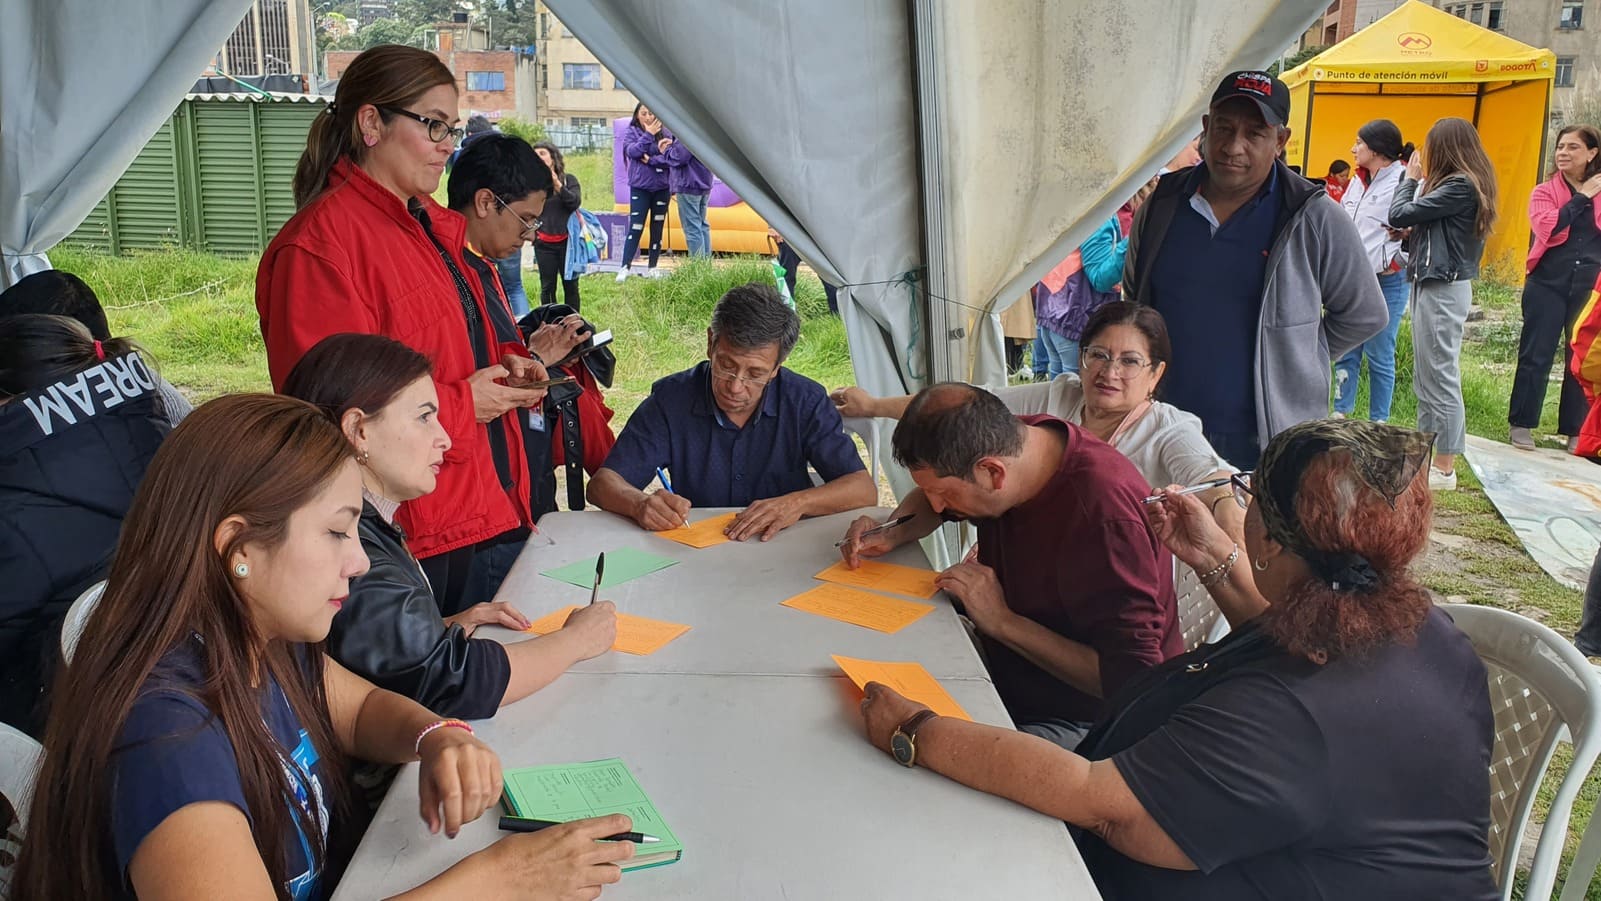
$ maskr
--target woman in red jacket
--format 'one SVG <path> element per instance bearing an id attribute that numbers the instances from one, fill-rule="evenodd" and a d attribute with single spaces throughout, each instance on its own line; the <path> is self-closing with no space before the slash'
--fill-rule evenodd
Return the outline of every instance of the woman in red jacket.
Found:
<path id="1" fill-rule="evenodd" d="M 264 252 L 257 277 L 257 307 L 274 385 L 279 388 L 300 356 L 327 335 L 349 332 L 379 334 L 396 339 L 430 358 L 440 401 L 439 419 L 452 440 L 434 493 L 402 505 L 397 517 L 433 585 L 444 615 L 450 615 L 492 595 L 499 580 L 474 561 L 475 549 L 521 540 L 530 530 L 529 475 L 516 416 L 543 401 L 544 390 L 521 387 L 546 375 L 520 344 L 498 342 L 490 328 L 482 285 L 464 275 L 465 219 L 431 200 L 457 139 L 458 99 L 453 74 L 431 52 L 385 44 L 361 53 L 343 74 L 333 102 L 313 125 L 293 182 L 298 211 Z"/>

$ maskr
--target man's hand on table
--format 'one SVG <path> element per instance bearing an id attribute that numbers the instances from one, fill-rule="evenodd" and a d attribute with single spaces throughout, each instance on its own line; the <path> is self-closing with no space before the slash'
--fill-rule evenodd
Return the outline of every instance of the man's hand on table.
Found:
<path id="1" fill-rule="evenodd" d="M 862 533 L 884 524 L 870 516 L 861 516 L 852 522 L 844 536 L 844 542 L 840 547 L 841 556 L 849 569 L 858 569 L 862 559 L 880 556 L 894 549 L 897 545 L 888 537 L 888 533 L 882 532 L 862 538 Z"/>
<path id="2" fill-rule="evenodd" d="M 638 525 L 649 531 L 662 531 L 679 528 L 688 524 L 687 516 L 693 506 L 687 498 L 670 492 L 656 491 L 645 495 L 636 503 L 633 513 L 633 518 Z"/>
<path id="3" fill-rule="evenodd" d="M 791 495 L 758 500 L 736 515 L 725 534 L 732 540 L 740 541 L 759 536 L 761 541 L 767 541 L 784 529 L 799 521 L 803 513 L 801 502 Z"/>
<path id="4" fill-rule="evenodd" d="M 963 562 L 947 569 L 935 578 L 935 586 L 947 592 L 963 604 L 967 616 L 981 633 L 994 636 L 1002 631 L 1008 619 L 1016 615 L 1007 605 L 1002 587 L 992 568 L 979 562 Z"/>
<path id="5" fill-rule="evenodd" d="M 483 602 L 472 606 L 455 615 L 444 618 L 447 628 L 452 625 L 461 625 L 468 636 L 472 635 L 476 628 L 481 625 L 497 625 L 516 631 L 525 631 L 530 623 L 514 606 L 507 602 Z"/>

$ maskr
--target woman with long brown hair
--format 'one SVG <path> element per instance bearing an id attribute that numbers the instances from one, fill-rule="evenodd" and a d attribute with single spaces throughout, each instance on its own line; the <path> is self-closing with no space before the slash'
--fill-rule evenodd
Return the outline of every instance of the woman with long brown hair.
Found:
<path id="1" fill-rule="evenodd" d="M 445 615 L 489 598 L 499 581 L 474 563 L 478 547 L 518 541 L 532 525 L 528 466 L 518 416 L 543 400 L 544 390 L 521 387 L 546 375 L 521 344 L 500 342 L 489 316 L 490 305 L 505 305 L 501 295 L 489 296 L 464 257 L 466 220 L 432 200 L 457 138 L 458 96 L 453 74 L 434 54 L 415 48 L 381 44 L 360 54 L 342 74 L 334 100 L 312 126 L 293 183 L 299 210 L 265 250 L 258 271 L 256 301 L 274 387 L 279 388 L 298 359 L 322 338 L 342 332 L 381 334 L 401 341 L 431 359 L 440 401 L 440 419 L 453 443 L 438 491 L 404 505 L 397 515 L 437 590 Z M 497 214 L 509 223 L 541 212 L 545 194 L 536 191 L 520 214 L 508 208 L 522 199 L 501 199 Z"/>
<path id="2" fill-rule="evenodd" d="M 1573 452 L 1590 408 L 1583 388 L 1571 370 L 1572 350 L 1568 343 L 1575 322 L 1589 298 L 1601 269 L 1601 206 L 1593 201 L 1601 189 L 1601 131 L 1588 124 L 1573 124 L 1558 131 L 1552 174 L 1532 190 L 1528 212 L 1534 239 L 1526 263 L 1526 279 L 1521 301 L 1523 318 L 1517 364 L 1509 406 L 1510 443 L 1521 449 L 1535 449 L 1531 430 L 1539 426 L 1553 359 L 1559 342 L 1564 346 L 1564 366 L 1558 413 L 1558 433 L 1568 437 L 1569 452 Z"/>
<path id="3" fill-rule="evenodd" d="M 1463 331 L 1472 300 L 1472 282 L 1477 276 L 1485 244 L 1496 218 L 1497 189 L 1495 173 L 1473 124 L 1461 118 L 1441 118 L 1428 132 L 1421 153 L 1413 153 L 1390 206 L 1389 223 L 1395 229 L 1412 229 L 1408 274 L 1413 286 L 1413 386 L 1418 402 L 1417 427 L 1440 436 L 1428 480 L 1431 490 L 1456 489 L 1455 458 L 1465 450 L 1466 426 L 1461 386 L 1460 359 Z"/>
<path id="4" fill-rule="evenodd" d="M 1237 499 L 1247 505 L 1243 546 L 1217 526 L 1205 503 L 1170 486 L 1147 513 L 1153 531 L 1176 556 L 1203 573 L 1215 596 L 1260 592 L 1271 604 L 1216 645 L 1205 645 L 1136 676 L 1110 703 L 1111 711 L 1072 752 L 1021 732 L 939 716 L 878 683 L 868 683 L 862 705 L 869 740 L 907 766 L 921 765 L 976 789 L 1014 800 L 1082 829 L 1076 837 L 1087 867 L 1107 901 L 1272 901 L 1320 897 L 1492 901 L 1498 896 L 1490 875 L 1488 774 L 1493 728 L 1485 670 L 1471 644 L 1407 570 L 1427 543 L 1432 506 L 1424 475 L 1433 436 L 1364 420 L 1317 420 L 1290 427 L 1269 442 L 1255 477 L 1236 475 Z"/>
<path id="5" fill-rule="evenodd" d="M 319 410 L 298 400 L 266 395 L 237 395 L 211 401 L 190 415 L 158 451 L 128 513 L 104 595 L 88 621 L 72 664 L 61 677 L 45 735 L 45 755 L 13 888 L 16 899 L 303 899 L 321 897 L 338 865 L 332 850 L 347 807 L 342 774 L 347 756 L 394 764 L 420 759 L 421 814 L 431 831 L 451 834 L 496 803 L 501 787 L 499 762 L 463 722 L 442 719 L 408 699 L 376 688 L 323 656 L 319 647 L 353 579 L 368 567 L 355 533 L 361 502 L 361 478 L 349 442 Z M 530 890 L 535 868 L 562 885 L 599 885 L 618 876 L 610 862 L 630 855 L 632 846 L 607 847 L 591 841 L 624 822 L 620 817 L 577 824 L 541 844 L 503 842 L 467 858 L 417 890 L 415 897 L 444 897 L 457 890 L 486 899 Z"/>

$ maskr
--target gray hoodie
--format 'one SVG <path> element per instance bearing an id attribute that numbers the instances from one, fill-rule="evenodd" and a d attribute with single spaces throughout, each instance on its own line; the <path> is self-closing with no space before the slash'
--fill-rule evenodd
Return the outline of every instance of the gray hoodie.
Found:
<path id="1" fill-rule="evenodd" d="M 1388 324 L 1388 309 L 1353 222 L 1318 183 L 1306 180 L 1276 161 L 1281 203 L 1267 264 L 1259 321 L 1254 364 L 1259 442 L 1264 446 L 1274 435 L 1300 422 L 1328 416 L 1331 363 L 1379 332 Z M 1156 190 L 1136 214 L 1130 236 L 1122 284 L 1123 298 L 1135 302 L 1150 302 L 1142 293 L 1178 203 L 1189 203 L 1182 187 L 1190 173 L 1186 168 L 1163 176 Z M 1205 365 L 1181 364 L 1182 370 L 1168 372 L 1168 378 L 1204 378 Z M 1235 365 L 1235 361 L 1217 360 L 1209 365 Z"/>

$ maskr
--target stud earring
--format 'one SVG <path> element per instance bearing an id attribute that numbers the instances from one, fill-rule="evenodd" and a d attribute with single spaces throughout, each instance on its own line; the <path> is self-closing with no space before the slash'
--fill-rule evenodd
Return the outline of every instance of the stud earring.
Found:
<path id="1" fill-rule="evenodd" d="M 370 460 L 370 450 L 363 449 L 358 456 L 358 463 L 364 466 L 368 464 Z"/>
<path id="2" fill-rule="evenodd" d="M 363 137 L 364 144 L 368 147 L 372 147 L 376 145 L 377 141 L 376 135 L 366 134 Z"/>
<path id="3" fill-rule="evenodd" d="M 249 574 L 249 565 L 243 562 L 240 562 L 233 567 L 234 575 L 238 578 L 246 578 Z"/>

